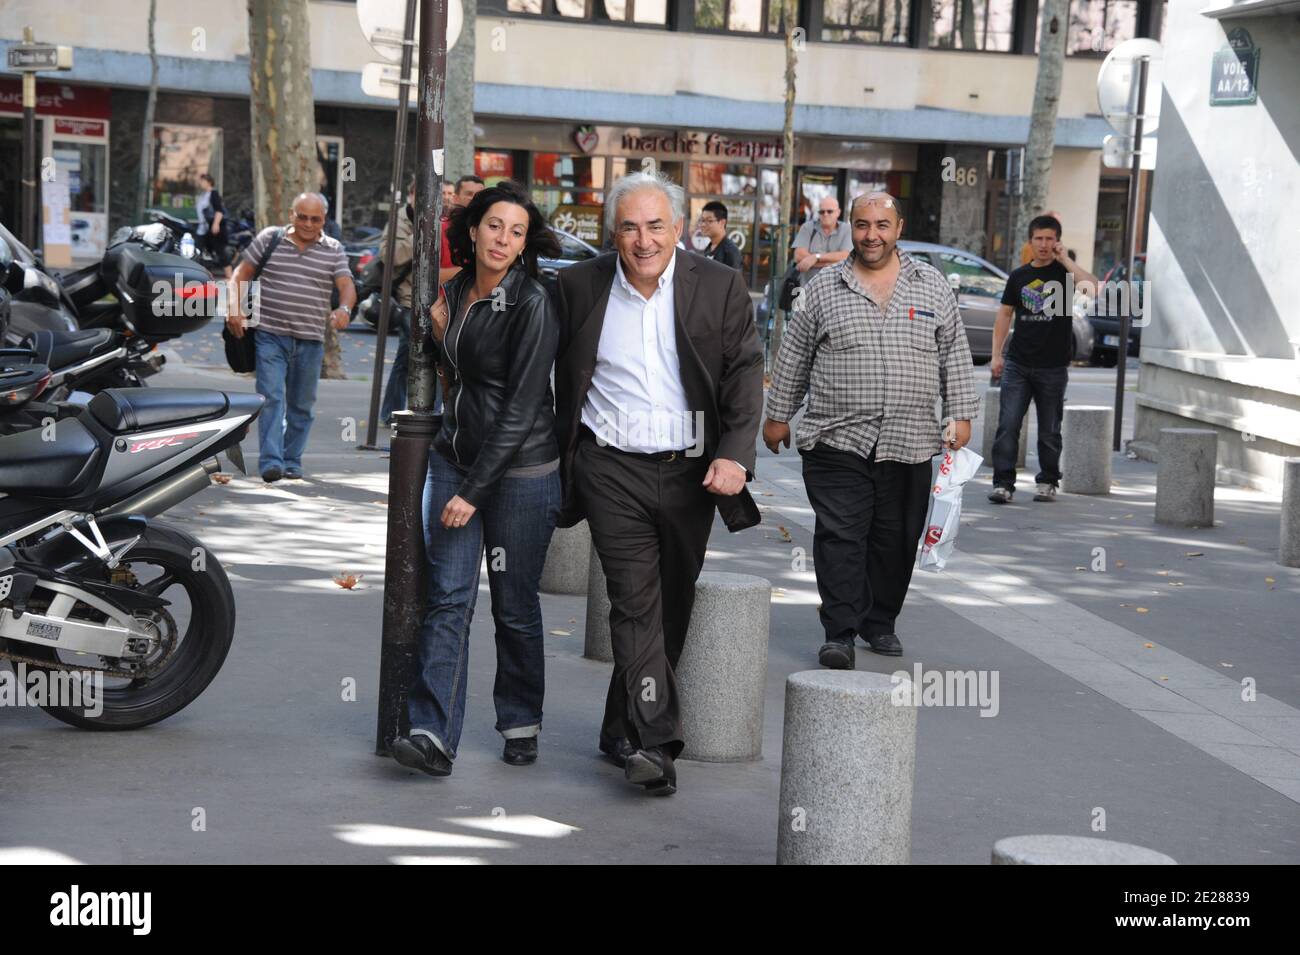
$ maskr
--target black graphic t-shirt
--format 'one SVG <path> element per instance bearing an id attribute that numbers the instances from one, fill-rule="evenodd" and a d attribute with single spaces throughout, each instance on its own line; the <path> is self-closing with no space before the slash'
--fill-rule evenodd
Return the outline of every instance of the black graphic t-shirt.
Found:
<path id="1" fill-rule="evenodd" d="M 1065 367 L 1071 362 L 1073 350 L 1072 304 L 1067 287 L 1068 271 L 1061 263 L 1053 262 L 1043 268 L 1028 264 L 1014 270 L 1008 278 L 1001 303 L 1014 309 L 1013 333 L 1007 357 L 1018 364 L 1029 367 Z"/>

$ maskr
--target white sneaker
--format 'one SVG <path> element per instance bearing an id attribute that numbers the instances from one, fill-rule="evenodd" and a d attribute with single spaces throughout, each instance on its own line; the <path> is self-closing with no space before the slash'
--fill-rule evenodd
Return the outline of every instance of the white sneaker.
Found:
<path id="1" fill-rule="evenodd" d="M 1011 502 L 1013 495 L 1013 491 L 1004 487 L 996 487 L 988 496 L 988 500 L 996 504 L 1006 504 Z"/>
<path id="2" fill-rule="evenodd" d="M 1056 500 L 1057 490 L 1057 486 L 1053 484 L 1040 484 L 1036 484 L 1036 490 L 1033 500 L 1039 502 L 1051 502 Z"/>

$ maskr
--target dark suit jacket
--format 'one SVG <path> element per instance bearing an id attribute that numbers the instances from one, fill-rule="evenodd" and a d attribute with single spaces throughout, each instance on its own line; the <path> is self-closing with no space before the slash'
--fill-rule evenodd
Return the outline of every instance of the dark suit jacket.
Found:
<path id="1" fill-rule="evenodd" d="M 692 411 L 703 412 L 704 431 L 703 454 L 708 462 L 720 457 L 741 463 L 752 480 L 756 458 L 755 447 L 763 406 L 763 353 L 751 315 L 751 302 L 741 274 L 700 255 L 678 249 L 674 278 L 674 305 L 677 349 L 683 387 Z M 558 524 L 571 527 L 586 517 L 583 503 L 574 492 L 573 467 L 581 423 L 581 412 L 594 370 L 608 300 L 615 277 L 616 251 L 568 267 L 559 273 L 557 305 L 561 329 L 555 373 L 556 393 L 556 422 L 565 504 Z M 759 511 L 746 488 L 736 496 L 715 496 L 715 502 L 730 531 L 737 531 L 760 523 Z"/>

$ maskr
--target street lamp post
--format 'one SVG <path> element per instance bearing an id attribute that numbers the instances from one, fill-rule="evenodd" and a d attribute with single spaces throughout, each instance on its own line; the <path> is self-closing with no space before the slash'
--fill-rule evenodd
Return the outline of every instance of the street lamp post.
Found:
<path id="1" fill-rule="evenodd" d="M 390 461 L 389 501 L 376 752 L 387 756 L 392 739 L 407 732 L 406 696 L 418 668 L 417 641 L 425 603 L 426 570 L 421 503 L 429 450 L 441 419 L 432 413 L 436 383 L 430 310 L 436 299 L 441 233 L 441 185 L 444 169 L 444 131 L 448 0 L 423 0 L 419 15 L 419 62 L 417 124 L 416 205 L 408 410 L 394 413 L 395 428 Z"/>

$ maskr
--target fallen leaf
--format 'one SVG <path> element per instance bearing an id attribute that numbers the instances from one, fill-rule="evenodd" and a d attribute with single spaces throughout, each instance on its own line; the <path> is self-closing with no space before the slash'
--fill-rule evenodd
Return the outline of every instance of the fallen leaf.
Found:
<path id="1" fill-rule="evenodd" d="M 783 526 L 778 525 L 777 530 L 782 536 L 783 541 L 787 542 L 791 542 L 792 538 L 788 530 Z"/>
<path id="2" fill-rule="evenodd" d="M 1146 648 L 1151 649 L 1149 648 L 1154 648 L 1154 644 L 1150 643 L 1144 643 L 1143 645 L 1145 649 Z"/>
<path id="3" fill-rule="evenodd" d="M 1144 607 L 1135 608 L 1137 613 L 1144 614 L 1149 613 L 1149 609 Z"/>
<path id="4" fill-rule="evenodd" d="M 1169 572 L 1168 570 L 1160 570 L 1162 571 L 1157 571 L 1157 575 L 1164 576 L 1168 576 Z"/>
<path id="5" fill-rule="evenodd" d="M 1186 552 L 1184 556 L 1191 557 L 1197 557 L 1204 556 L 1203 552 Z"/>
<path id="6" fill-rule="evenodd" d="M 364 574 L 353 574 L 345 572 L 335 576 L 332 580 L 342 588 L 350 590 L 356 587 L 357 583 L 361 580 Z"/>
<path id="7" fill-rule="evenodd" d="M 1169 678 L 1166 676 L 1161 676 L 1159 679 L 1162 681 L 1168 681 Z"/>
<path id="8" fill-rule="evenodd" d="M 1116 567 L 1123 567 L 1126 565 L 1125 561 L 1118 560 L 1114 562 Z"/>
<path id="9" fill-rule="evenodd" d="M 1233 668 L 1234 664 L 1224 662 L 1220 662 L 1219 665 L 1226 668 Z"/>
<path id="10" fill-rule="evenodd" d="M 548 632 L 553 635 L 559 635 L 564 636 L 571 635 L 572 631 L 570 630 L 556 629 L 552 629 Z"/>
<path id="11" fill-rule="evenodd" d="M 1265 582 L 1269 584 L 1273 584 L 1276 582 L 1274 578 L 1270 577 L 1266 577 Z"/>
<path id="12" fill-rule="evenodd" d="M 576 618 L 569 618 L 569 623 L 571 624 L 575 624 L 576 622 Z"/>
<path id="13" fill-rule="evenodd" d="M 225 485 L 230 483 L 231 479 L 231 475 L 220 473 L 213 473 L 211 476 L 213 482 L 219 484 Z"/>
<path id="14" fill-rule="evenodd" d="M 1184 586 L 1184 582 L 1180 581 L 1173 581 L 1169 583 L 1175 587 L 1180 587 Z"/>
<path id="15" fill-rule="evenodd" d="M 1131 605 L 1129 605 L 1125 603 L 1121 603 L 1119 606 L 1122 608 L 1127 608 Z"/>
<path id="16" fill-rule="evenodd" d="M 1074 569 L 1077 571 L 1086 571 L 1087 568 L 1082 566 L 1076 566 Z"/>

